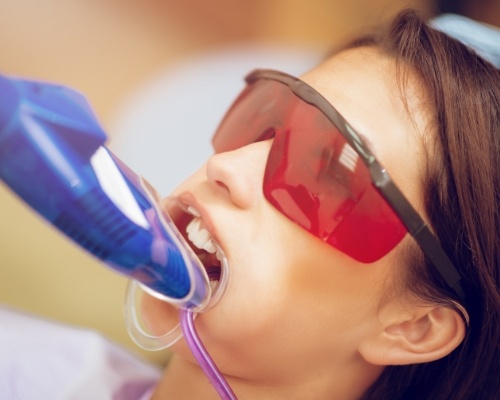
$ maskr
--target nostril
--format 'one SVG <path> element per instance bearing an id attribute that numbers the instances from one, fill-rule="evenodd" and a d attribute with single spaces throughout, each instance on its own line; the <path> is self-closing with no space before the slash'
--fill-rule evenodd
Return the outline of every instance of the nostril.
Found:
<path id="1" fill-rule="evenodd" d="M 229 187 L 223 182 L 219 180 L 216 180 L 215 182 L 216 184 L 224 189 L 229 190 Z"/>
<path id="2" fill-rule="evenodd" d="M 214 154 L 208 161 L 206 165 L 206 176 L 208 180 L 223 192 L 229 195 L 232 202 L 237 206 L 241 208 L 250 208 L 260 197 L 263 177 L 266 163 L 270 151 L 272 140 L 248 144 L 235 150 Z"/>

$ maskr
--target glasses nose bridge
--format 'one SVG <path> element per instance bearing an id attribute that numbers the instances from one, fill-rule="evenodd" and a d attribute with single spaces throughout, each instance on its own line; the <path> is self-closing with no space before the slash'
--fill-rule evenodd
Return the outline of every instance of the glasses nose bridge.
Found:
<path id="1" fill-rule="evenodd" d="M 272 139 L 264 141 L 253 143 L 231 151 L 214 154 L 207 162 L 207 179 L 212 182 L 224 188 L 228 193 L 232 201 L 240 208 L 249 208 L 255 205 L 263 196 L 262 190 L 264 174 L 267 161 L 272 144 Z"/>

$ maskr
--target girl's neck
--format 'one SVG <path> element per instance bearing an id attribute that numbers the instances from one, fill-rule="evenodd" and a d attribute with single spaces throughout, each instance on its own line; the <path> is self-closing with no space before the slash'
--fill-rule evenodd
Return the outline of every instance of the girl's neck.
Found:
<path id="1" fill-rule="evenodd" d="M 338 374 L 330 372 L 323 379 L 317 378 L 313 381 L 295 382 L 288 384 L 280 384 L 272 385 L 246 381 L 236 378 L 227 378 L 229 384 L 239 399 L 260 399 L 264 400 L 283 399 L 316 399 L 341 400 L 358 399 L 367 388 L 375 381 L 382 371 L 382 367 L 370 366 L 370 368 L 353 373 L 347 372 L 348 368 L 339 369 Z M 199 366 L 178 356 L 173 355 L 169 364 L 153 395 L 152 400 L 172 399 L 181 400 L 187 399 L 220 400 L 219 396 Z"/>

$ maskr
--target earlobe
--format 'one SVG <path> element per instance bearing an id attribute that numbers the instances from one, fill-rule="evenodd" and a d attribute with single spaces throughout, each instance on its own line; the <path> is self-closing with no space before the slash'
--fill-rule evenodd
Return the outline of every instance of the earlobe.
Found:
<path id="1" fill-rule="evenodd" d="M 458 312 L 450 308 L 438 306 L 418 307 L 400 314 L 401 318 L 386 318 L 387 323 L 382 322 L 380 331 L 369 337 L 360 345 L 359 351 L 365 360 L 375 365 L 402 365 L 429 362 L 444 357 L 453 351 L 462 341 L 465 335 L 465 324 Z"/>

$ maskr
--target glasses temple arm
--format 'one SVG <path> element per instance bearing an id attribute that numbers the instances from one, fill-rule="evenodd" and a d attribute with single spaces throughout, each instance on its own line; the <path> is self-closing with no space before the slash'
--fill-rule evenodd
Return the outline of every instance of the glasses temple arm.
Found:
<path id="1" fill-rule="evenodd" d="M 445 252 L 438 240 L 424 221 L 415 210 L 392 181 L 387 173 L 380 165 L 377 161 L 372 161 L 369 167 L 373 182 L 375 186 L 400 218 L 410 234 L 420 247 L 425 255 L 430 261 L 449 287 L 456 293 L 463 302 L 465 302 L 465 294 L 461 282 L 461 276 Z"/>

